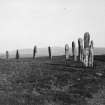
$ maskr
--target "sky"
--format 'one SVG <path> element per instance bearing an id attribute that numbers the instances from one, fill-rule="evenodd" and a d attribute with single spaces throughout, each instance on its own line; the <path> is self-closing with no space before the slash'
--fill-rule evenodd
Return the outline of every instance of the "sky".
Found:
<path id="1" fill-rule="evenodd" d="M 82 36 L 82 39 L 85 32 L 89 32 L 92 40 L 94 41 L 94 46 L 97 47 L 105 47 L 105 0 L 0 0 L 0 52 L 2 52 L 6 50 L 11 50 L 27 48 L 33 48 L 34 45 L 37 45 L 39 47 L 56 46 L 64 47 L 67 42 L 71 48 L 71 43 L 74 39 L 75 42 L 77 47 L 77 39 Z"/>

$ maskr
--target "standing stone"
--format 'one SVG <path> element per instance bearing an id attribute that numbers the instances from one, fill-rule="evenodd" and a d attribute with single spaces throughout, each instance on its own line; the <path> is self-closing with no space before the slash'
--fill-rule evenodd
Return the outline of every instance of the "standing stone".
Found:
<path id="1" fill-rule="evenodd" d="M 88 67 L 89 61 L 89 46 L 90 40 L 90 36 L 89 32 L 85 32 L 87 33 L 84 33 L 84 66 L 87 67 Z"/>
<path id="2" fill-rule="evenodd" d="M 19 51 L 17 49 L 16 54 L 16 59 L 19 59 Z"/>
<path id="3" fill-rule="evenodd" d="M 51 47 L 50 46 L 48 47 L 49 59 L 52 59 Z"/>
<path id="4" fill-rule="evenodd" d="M 78 57 L 80 62 L 83 62 L 83 42 L 82 38 L 79 38 L 78 41 Z"/>
<path id="5" fill-rule="evenodd" d="M 33 53 L 33 59 L 35 59 L 36 58 L 37 48 L 38 47 L 34 46 Z"/>
<path id="6" fill-rule="evenodd" d="M 94 61 L 94 50 L 93 52 L 94 48 L 93 45 L 93 41 L 90 42 L 89 53 L 89 67 L 93 67 Z"/>
<path id="7" fill-rule="evenodd" d="M 6 51 L 6 59 L 10 58 L 9 57 L 9 53 L 10 52 Z"/>
<path id="8" fill-rule="evenodd" d="M 89 48 L 90 39 L 90 35 L 89 32 L 86 32 L 84 35 L 84 48 Z"/>
<path id="9" fill-rule="evenodd" d="M 67 43 L 65 46 L 65 59 L 68 60 L 70 56 L 69 47 L 69 45 Z"/>
<path id="10" fill-rule="evenodd" d="M 77 60 L 76 51 L 76 46 L 74 41 L 72 41 L 72 50 L 73 60 L 76 61 Z"/>

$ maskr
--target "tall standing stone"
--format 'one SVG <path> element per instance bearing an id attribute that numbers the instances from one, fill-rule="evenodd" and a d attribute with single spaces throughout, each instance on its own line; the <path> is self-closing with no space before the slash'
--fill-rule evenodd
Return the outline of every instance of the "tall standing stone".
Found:
<path id="1" fill-rule="evenodd" d="M 16 59 L 19 59 L 19 51 L 17 49 L 16 54 Z"/>
<path id="2" fill-rule="evenodd" d="M 82 38 L 79 38 L 78 41 L 78 57 L 80 62 L 83 62 L 83 42 Z"/>
<path id="3" fill-rule="evenodd" d="M 67 43 L 65 46 L 65 59 L 68 60 L 70 56 L 69 47 L 69 45 Z"/>
<path id="4" fill-rule="evenodd" d="M 90 42 L 89 53 L 89 67 L 93 67 L 94 61 L 94 52 L 93 41 Z"/>
<path id="5" fill-rule="evenodd" d="M 49 45 L 48 49 L 49 59 L 52 59 L 51 47 Z"/>
<path id="6" fill-rule="evenodd" d="M 36 57 L 37 50 L 37 46 L 34 46 L 33 53 L 33 59 L 37 58 Z"/>
<path id="7" fill-rule="evenodd" d="M 89 48 L 90 39 L 90 35 L 89 32 L 85 32 L 87 33 L 84 33 L 84 48 Z"/>
<path id="8" fill-rule="evenodd" d="M 86 32 L 84 35 L 84 66 L 87 67 L 88 67 L 89 61 L 89 46 L 90 40 L 90 36 L 89 32 Z"/>
<path id="9" fill-rule="evenodd" d="M 6 59 L 10 58 L 9 57 L 9 53 L 10 52 L 6 51 Z"/>
<path id="10" fill-rule="evenodd" d="M 76 61 L 77 60 L 76 51 L 76 45 L 74 41 L 72 41 L 72 50 L 73 60 Z"/>

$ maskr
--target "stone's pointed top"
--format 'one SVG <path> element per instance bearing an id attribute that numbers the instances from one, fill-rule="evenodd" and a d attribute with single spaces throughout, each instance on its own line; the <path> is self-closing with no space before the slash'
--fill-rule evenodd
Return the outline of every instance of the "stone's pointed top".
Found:
<path id="1" fill-rule="evenodd" d="M 66 42 L 65 46 L 68 45 Z"/>
<path id="2" fill-rule="evenodd" d="M 85 32 L 84 35 L 84 40 L 88 38 L 90 41 L 90 36 L 89 32 Z"/>
<path id="3" fill-rule="evenodd" d="M 6 52 L 7 53 L 8 53 L 7 49 Z"/>
<path id="4" fill-rule="evenodd" d="M 48 47 L 49 48 L 51 48 L 50 44 Z"/>
<path id="5" fill-rule="evenodd" d="M 88 37 L 90 40 L 90 33 L 89 32 L 85 32 L 84 34 L 84 38 Z"/>
<path id="6" fill-rule="evenodd" d="M 72 44 L 76 42 L 72 41 Z"/>
<path id="7" fill-rule="evenodd" d="M 84 35 L 90 35 L 89 32 L 85 32 Z"/>
<path id="8" fill-rule="evenodd" d="M 78 38 L 78 41 L 84 40 L 82 38 Z"/>
<path id="9" fill-rule="evenodd" d="M 35 48 L 37 48 L 36 44 L 34 47 Z"/>

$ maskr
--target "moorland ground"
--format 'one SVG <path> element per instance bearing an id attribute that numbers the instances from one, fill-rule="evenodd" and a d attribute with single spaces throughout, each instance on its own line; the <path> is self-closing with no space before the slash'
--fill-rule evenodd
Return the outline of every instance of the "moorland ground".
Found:
<path id="1" fill-rule="evenodd" d="M 56 56 L 51 60 L 48 59 L 48 57 L 43 57 L 37 58 L 34 60 L 31 58 L 23 58 L 18 60 L 14 59 L 0 59 L 0 105 L 104 105 L 105 103 L 105 56 L 101 55 L 103 56 L 95 56 L 95 67 L 93 68 L 83 68 L 81 63 L 77 62 L 73 62 L 72 57 L 66 63 L 65 61 L 65 57 L 63 56 Z"/>

